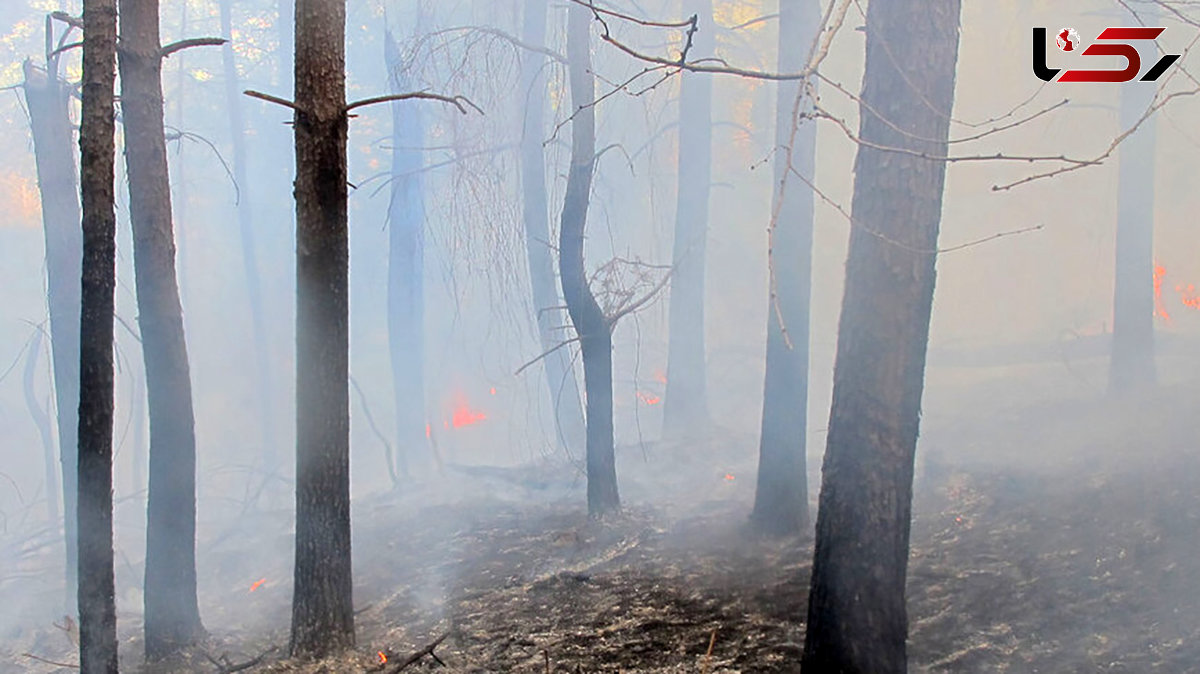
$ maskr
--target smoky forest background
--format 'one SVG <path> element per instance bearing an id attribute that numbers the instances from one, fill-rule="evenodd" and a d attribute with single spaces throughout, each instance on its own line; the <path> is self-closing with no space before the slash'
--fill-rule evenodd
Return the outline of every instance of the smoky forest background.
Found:
<path id="1" fill-rule="evenodd" d="M 1200 239 L 1196 237 L 1200 12 L 1190 0 L 342 0 L 4 0 L 0 23 L 0 672 L 61 672 L 776 672 L 892 674 L 907 672 L 1200 672 L 1200 451 Z M 1038 79 L 1039 57 L 1052 68 L 1119 67 L 1120 58 L 1078 55 L 1107 26 L 1165 28 L 1135 44 L 1144 70 L 1167 64 L 1155 82 L 1063 83 Z"/>

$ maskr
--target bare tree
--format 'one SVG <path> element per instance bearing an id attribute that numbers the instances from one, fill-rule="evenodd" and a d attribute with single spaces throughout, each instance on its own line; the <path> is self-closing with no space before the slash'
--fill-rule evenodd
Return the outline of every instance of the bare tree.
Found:
<path id="1" fill-rule="evenodd" d="M 905 581 L 909 549 L 912 482 L 935 273 L 936 248 L 941 211 L 959 35 L 960 0 L 895 0 L 868 4 L 866 19 L 866 62 L 860 106 L 860 128 L 845 288 L 839 327 L 832 406 L 823 470 L 802 667 L 805 671 L 901 674 L 907 671 Z"/>
<path id="2" fill-rule="evenodd" d="M 594 83 L 591 63 L 589 26 L 592 12 L 582 4 L 571 4 L 568 11 L 567 50 L 571 98 L 575 111 L 571 123 L 572 130 L 571 159 L 560 225 L 559 267 L 563 293 L 571 320 L 579 339 L 583 360 L 586 403 L 586 463 L 588 508 L 591 516 L 600 516 L 619 509 L 620 503 L 615 470 L 613 427 L 612 351 L 611 323 L 591 291 L 584 263 L 585 226 L 595 165 L 595 136 Z"/>
<path id="3" fill-rule="evenodd" d="M 705 322 L 704 317 L 706 255 L 712 156 L 712 79 L 707 75 L 685 71 L 680 74 L 677 202 L 670 297 L 667 380 L 664 406 L 664 432 L 679 434 L 703 425 L 708 421 L 706 382 Z M 686 52 L 698 59 L 711 58 L 715 52 L 715 25 L 713 21 L 712 0 L 683 0 L 684 12 L 697 18 L 687 36 Z"/>
<path id="4" fill-rule="evenodd" d="M 112 446 L 114 387 L 113 346 L 115 271 L 115 217 L 114 202 L 115 124 L 113 112 L 117 29 L 116 0 L 85 0 L 83 4 L 83 69 L 80 178 L 82 209 L 82 264 L 78 420 L 78 602 L 80 637 L 80 669 L 83 674 L 115 674 L 118 670 L 113 559 L 112 506 Z"/>
<path id="5" fill-rule="evenodd" d="M 774 157 L 775 202 L 773 206 L 770 253 L 772 279 L 768 311 L 768 333 L 763 406 L 755 503 L 752 520 L 765 530 L 788 534 L 808 531 L 809 523 L 806 454 L 810 309 L 814 195 L 808 185 L 792 178 L 788 172 L 798 173 L 811 183 L 815 172 L 816 121 L 808 118 L 816 85 L 794 80 L 778 83 Z M 818 0 L 781 0 L 779 23 L 779 72 L 798 72 L 805 66 L 809 45 L 814 45 L 821 26 L 821 9 Z"/>

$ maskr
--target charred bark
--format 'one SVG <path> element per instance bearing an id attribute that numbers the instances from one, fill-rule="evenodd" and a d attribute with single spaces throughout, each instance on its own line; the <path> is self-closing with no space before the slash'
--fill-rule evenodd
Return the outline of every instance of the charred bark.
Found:
<path id="1" fill-rule="evenodd" d="M 959 30 L 960 0 L 896 0 L 869 4 L 866 19 L 866 61 L 862 95 L 860 135 L 864 142 L 858 149 L 846 281 L 839 328 L 832 406 L 823 471 L 802 670 L 862 674 L 901 674 L 906 671 L 906 632 L 905 582 L 909 548 L 913 470 L 935 275 L 936 248 L 947 162 L 929 157 L 946 157 L 949 120 L 952 109 Z M 903 148 L 910 153 L 879 148 Z"/>
<path id="2" fill-rule="evenodd" d="M 555 262 L 551 242 L 543 142 L 545 131 L 546 81 L 544 59 L 526 51 L 521 59 L 521 96 L 523 123 L 520 151 L 521 177 L 526 248 L 535 318 L 542 352 L 549 354 L 542 360 L 554 413 L 558 442 L 570 452 L 586 445 L 586 432 L 576 376 L 567 349 L 555 349 L 563 338 L 560 328 L 565 322 L 555 276 Z M 544 47 L 546 36 L 547 0 L 525 0 L 522 42 L 535 48 Z"/>
<path id="3" fill-rule="evenodd" d="M 349 477 L 349 390 L 347 172 L 347 121 L 345 97 L 345 3 L 338 0 L 297 0 L 295 7 L 295 81 L 296 217 L 297 347 L 296 364 L 297 426 L 295 566 L 290 649 L 293 655 L 318 658 L 354 646 Z"/>
<path id="4" fill-rule="evenodd" d="M 816 122 L 796 117 L 811 111 L 811 101 L 800 98 L 801 82 L 780 82 L 777 94 L 774 161 L 775 199 L 771 258 L 773 281 L 769 295 L 766 369 L 755 504 L 751 519 L 762 529 L 779 534 L 808 533 L 809 525 L 806 454 L 811 280 L 814 202 L 812 189 L 789 171 L 793 171 L 811 182 L 815 174 Z M 821 10 L 818 0 L 780 1 L 778 72 L 799 72 L 820 28 Z"/>
<path id="5" fill-rule="evenodd" d="M 48 299 L 61 474 L 66 556 L 66 603 L 69 613 L 73 612 L 76 592 L 77 543 L 76 539 L 77 445 L 79 390 L 80 284 L 82 249 L 81 215 L 69 107 L 70 92 L 58 76 L 58 57 L 50 57 L 45 72 L 38 71 L 29 60 L 24 65 L 24 90 L 30 118 L 41 203 L 46 254 Z"/>
<path id="6" fill-rule="evenodd" d="M 424 133 L 423 119 L 419 108 L 398 101 L 391 103 L 393 130 L 393 149 L 388 217 L 389 237 L 388 286 L 388 332 L 394 394 L 397 449 L 396 468 L 406 476 L 416 463 L 430 463 L 425 435 L 424 364 L 424 241 L 425 211 L 422 180 Z M 385 60 L 392 94 L 410 91 L 409 78 L 393 37 L 389 31 L 385 39 Z"/>
<path id="7" fill-rule="evenodd" d="M 1109 377 L 1109 392 L 1118 395 L 1150 386 L 1156 382 L 1154 335 L 1153 254 L 1155 147 L 1156 141 L 1155 118 L 1152 114 L 1136 131 L 1122 142 L 1119 148 L 1112 346 Z M 1154 83 L 1137 81 L 1121 85 L 1119 114 L 1120 130 L 1133 128 L 1153 102 L 1157 89 Z M 1152 4 L 1147 6 L 1143 19 L 1156 19 Z"/>
<path id="8" fill-rule="evenodd" d="M 706 244 L 708 226 L 712 155 L 712 77 L 705 74 L 685 71 L 681 72 L 677 204 L 674 236 L 669 316 L 667 383 L 664 398 L 664 432 L 677 435 L 702 427 L 709 421 L 706 388 L 705 320 L 704 303 L 705 298 Z M 712 0 L 684 0 L 684 15 L 697 15 L 699 23 L 688 58 L 692 60 L 711 57 L 715 50 L 715 26 L 713 22 Z"/>
<path id="9" fill-rule="evenodd" d="M 79 387 L 77 443 L 78 495 L 78 600 L 80 639 L 80 669 L 83 674 L 115 674 L 118 670 L 113 555 L 112 509 L 112 445 L 114 386 L 113 350 L 115 297 L 114 122 L 113 112 L 117 29 L 115 0 L 85 0 L 83 4 L 83 75 L 80 141 L 81 161 L 82 240 Z"/>
<path id="10" fill-rule="evenodd" d="M 193 642 L 205 634 L 198 610 L 195 561 L 196 465 L 193 402 L 182 312 L 176 274 L 175 245 L 165 141 L 162 84 L 162 48 L 159 35 L 159 4 L 157 0 L 121 0 L 121 46 L 119 60 L 121 79 L 121 106 L 125 137 L 126 167 L 130 192 L 130 216 L 133 232 L 135 280 L 147 389 L 150 436 L 144 607 L 146 657 L 151 660 L 162 658 Z"/>
<path id="11" fill-rule="evenodd" d="M 589 287 L 584 260 L 585 229 L 595 162 L 594 80 L 591 68 L 589 24 L 591 13 L 584 5 L 573 3 L 569 6 L 567 44 L 571 98 L 573 106 L 571 159 L 560 226 L 560 245 L 559 270 L 567 309 L 581 346 L 586 400 L 586 463 L 588 508 L 590 516 L 597 517 L 619 509 L 620 503 L 615 470 L 613 427 L 612 346 L 610 323 Z"/>

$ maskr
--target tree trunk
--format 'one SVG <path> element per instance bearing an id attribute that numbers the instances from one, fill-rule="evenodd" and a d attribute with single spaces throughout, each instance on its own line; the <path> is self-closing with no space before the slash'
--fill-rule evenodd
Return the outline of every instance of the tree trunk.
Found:
<path id="1" fill-rule="evenodd" d="M 80 639 L 80 670 L 82 674 L 115 674 L 118 670 L 115 606 L 112 518 L 112 445 L 114 392 L 113 337 L 115 299 L 114 118 L 113 112 L 116 48 L 116 0 L 85 0 L 83 4 L 83 75 L 80 141 L 81 157 L 82 235 L 80 342 L 78 418 L 78 504 L 78 600 Z"/>
<path id="2" fill-rule="evenodd" d="M 35 384 L 37 364 L 41 354 L 43 335 L 41 329 L 36 329 L 27 349 L 25 366 L 23 370 L 22 387 L 26 406 L 31 418 L 38 430 L 43 449 L 44 465 L 44 476 L 48 521 L 55 525 L 59 522 L 58 502 L 57 498 L 58 490 L 57 480 L 54 468 L 54 444 L 49 415 L 37 397 Z"/>
<path id="3" fill-rule="evenodd" d="M 295 104 L 294 125 L 296 156 L 297 392 L 296 534 L 291 640 L 291 654 L 318 658 L 354 646 L 349 479 L 348 264 L 347 195 L 347 116 L 345 110 L 345 3 L 338 0 L 297 0 L 295 7 Z"/>
<path id="4" fill-rule="evenodd" d="M 77 543 L 76 539 L 77 445 L 79 390 L 80 284 L 82 249 L 81 218 L 69 107 L 70 91 L 58 77 L 57 58 L 51 58 L 46 73 L 38 72 L 28 60 L 24 67 L 24 89 L 29 110 L 41 201 L 46 253 L 48 297 L 61 472 L 66 556 L 66 610 L 73 614 L 76 591 Z M 48 494 L 51 501 L 57 496 Z"/>
<path id="5" fill-rule="evenodd" d="M 797 115 L 811 111 L 811 100 L 800 98 L 801 82 L 780 82 L 777 95 L 774 162 L 775 200 L 773 211 L 775 222 L 771 244 L 772 288 L 769 295 L 767 356 L 755 506 L 751 517 L 762 529 L 781 534 L 808 533 L 809 525 L 806 452 L 811 279 L 814 201 L 812 188 L 788 169 L 812 182 L 815 172 L 816 127 L 815 120 L 797 120 Z M 803 69 L 809 50 L 820 29 L 821 7 L 817 0 L 780 0 L 778 72 L 798 72 Z"/>
<path id="6" fill-rule="evenodd" d="M 866 19 L 866 60 L 860 115 L 860 144 L 856 161 L 851 233 L 836 359 L 832 406 L 824 464 L 802 668 L 807 672 L 898 674 L 906 672 L 905 576 L 909 552 L 912 481 L 935 273 L 936 249 L 946 162 L 914 155 L 945 157 L 953 98 L 959 30 L 960 0 L 893 0 L 869 4 Z M 906 153 L 879 148 L 905 148 Z"/>
<path id="7" fill-rule="evenodd" d="M 1109 392 L 1117 395 L 1153 385 L 1157 379 L 1154 358 L 1153 234 L 1154 227 L 1155 119 L 1152 115 L 1130 136 L 1123 141 L 1118 152 L 1118 180 L 1112 349 L 1110 363 Z M 1132 128 L 1152 104 L 1158 86 L 1151 82 L 1131 82 L 1121 85 L 1119 116 L 1121 131 Z M 1158 58 L 1153 42 L 1143 45 L 1143 62 L 1154 62 Z M 1157 17 L 1149 4 L 1143 19 L 1154 21 Z"/>
<path id="8" fill-rule="evenodd" d="M 595 135 L 594 86 L 590 54 L 590 9 L 573 2 L 569 7 L 567 44 L 571 98 L 576 113 L 572 121 L 572 144 L 571 159 L 560 226 L 560 247 L 559 269 L 567 309 L 581 345 L 586 399 L 586 462 L 588 509 L 591 516 L 598 517 L 620 508 L 615 469 L 613 430 L 612 344 L 609 322 L 590 289 L 584 262 L 585 228 L 595 161 Z"/>
<path id="9" fill-rule="evenodd" d="M 258 268 L 257 253 L 252 206 L 252 190 L 248 173 L 242 88 L 236 65 L 232 39 L 232 0 L 222 0 L 219 9 L 222 35 L 228 40 L 223 47 L 223 65 L 232 149 L 232 168 L 238 191 L 237 215 L 247 298 L 249 304 L 254 346 L 257 403 L 259 412 L 259 427 L 264 459 L 268 465 L 268 473 L 277 470 L 278 456 L 274 442 L 270 366 L 271 358 L 265 324 L 262 297 L 262 285 Z"/>
<path id="10" fill-rule="evenodd" d="M 147 386 L 150 424 L 150 452 L 144 606 L 146 657 L 152 660 L 162 658 L 195 641 L 204 634 L 197 603 L 195 552 L 195 478 L 196 464 L 192 392 L 175 264 L 175 246 L 163 121 L 162 68 L 158 0 L 121 0 L 121 44 L 120 59 L 122 117 L 125 130 L 126 166 L 130 191 L 130 217 L 133 231 L 135 280 Z"/>
<path id="11" fill-rule="evenodd" d="M 533 304 L 542 353 L 550 353 L 542 360 L 554 413 L 558 443 L 568 451 L 578 450 L 586 444 L 586 433 L 576 377 L 568 349 L 555 348 L 565 337 L 560 328 L 565 322 L 555 276 L 555 262 L 552 248 L 546 186 L 544 149 L 546 90 L 545 59 L 527 51 L 522 57 L 520 103 L 524 114 L 520 151 L 520 161 L 526 248 Z M 525 0 L 522 42 L 536 48 L 544 47 L 546 34 L 547 0 Z"/>
<path id="12" fill-rule="evenodd" d="M 685 71 L 681 73 L 677 205 L 674 237 L 669 316 L 668 360 L 663 429 L 674 436 L 704 427 L 709 420 L 707 407 L 704 303 L 705 295 L 705 264 L 712 162 L 712 79 L 709 75 Z M 688 56 L 690 60 L 714 56 L 715 48 L 715 26 L 713 22 L 712 0 L 684 0 L 684 14 L 699 17 L 699 28 Z"/>
<path id="13" fill-rule="evenodd" d="M 425 434 L 424 363 L 424 239 L 425 211 L 421 173 L 423 166 L 424 125 L 419 108 L 399 101 L 391 103 L 393 129 L 390 203 L 388 210 L 389 244 L 388 282 L 388 331 L 394 393 L 397 450 L 395 467 L 405 475 L 418 464 L 430 464 Z M 392 94 L 410 91 L 408 74 L 390 30 L 385 38 L 385 58 Z"/>

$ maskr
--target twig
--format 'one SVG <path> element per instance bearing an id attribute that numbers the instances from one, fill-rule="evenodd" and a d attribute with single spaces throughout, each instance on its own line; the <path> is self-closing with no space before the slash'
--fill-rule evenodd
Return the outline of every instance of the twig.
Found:
<path id="1" fill-rule="evenodd" d="M 514 376 L 520 375 L 523 371 L 552 354 L 562 348 L 574 342 L 580 341 L 580 337 L 576 336 L 561 342 L 555 346 L 541 354 L 532 360 L 525 363 L 514 372 Z"/>
<path id="2" fill-rule="evenodd" d="M 447 665 L 436 655 L 434 651 L 449 635 L 448 631 L 420 650 L 410 656 L 388 672 L 388 674 L 395 674 L 403 670 L 427 656 L 428 656 L 444 667 Z"/>
<path id="3" fill-rule="evenodd" d="M 221 659 L 214 658 L 209 654 L 205 652 L 205 657 L 218 668 L 217 674 L 232 674 L 249 669 L 258 665 L 270 654 L 277 650 L 277 647 L 272 646 L 256 657 L 243 663 L 234 664 L 230 663 L 226 655 L 222 655 Z"/>
<path id="4" fill-rule="evenodd" d="M 279 105 L 290 108 L 299 112 L 304 112 L 295 102 L 253 90 L 247 90 L 242 93 L 248 96 Z"/>
<path id="5" fill-rule="evenodd" d="M 701 674 L 707 674 L 710 667 L 712 654 L 714 649 L 717 632 L 717 628 L 714 628 L 711 634 L 710 640 L 701 671 Z"/>
<path id="6" fill-rule="evenodd" d="M 201 46 L 222 46 L 228 41 L 224 38 L 208 37 L 186 39 L 171 43 L 163 47 L 160 52 L 160 57 L 166 59 L 175 53 L 189 48 Z"/>
<path id="7" fill-rule="evenodd" d="M 67 663 L 55 661 L 45 658 L 27 652 L 22 654 L 23 656 L 43 663 L 65 668 L 76 669 L 81 667 L 77 664 Z"/>
<path id="8" fill-rule="evenodd" d="M 412 92 L 374 97 L 357 101 L 346 106 L 345 112 L 349 112 L 357 108 L 380 103 L 412 99 L 421 99 L 436 100 L 452 104 L 463 114 L 468 114 L 463 102 L 483 115 L 483 110 L 462 95 L 449 96 L 423 91 L 421 92 Z"/>

